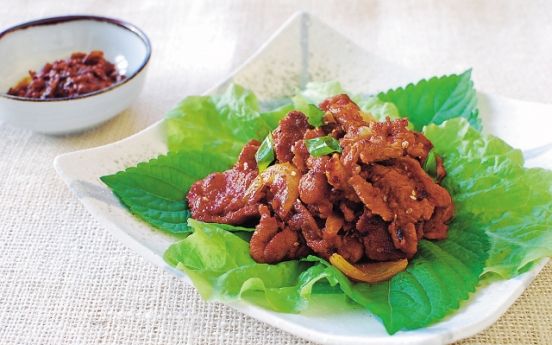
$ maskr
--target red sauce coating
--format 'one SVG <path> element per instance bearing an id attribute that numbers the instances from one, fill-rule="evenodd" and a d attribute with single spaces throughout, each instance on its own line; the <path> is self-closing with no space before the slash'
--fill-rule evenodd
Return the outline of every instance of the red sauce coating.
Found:
<path id="1" fill-rule="evenodd" d="M 104 59 L 104 53 L 101 51 L 93 51 L 88 54 L 77 52 L 72 54 L 71 57 L 65 60 L 59 60 L 52 63 L 47 63 L 40 72 L 29 71 L 30 77 L 25 78 L 15 87 L 9 89 L 8 94 L 15 96 L 42 99 L 74 97 L 103 89 L 108 87 L 125 79 L 125 76 L 118 73 L 113 64 Z"/>

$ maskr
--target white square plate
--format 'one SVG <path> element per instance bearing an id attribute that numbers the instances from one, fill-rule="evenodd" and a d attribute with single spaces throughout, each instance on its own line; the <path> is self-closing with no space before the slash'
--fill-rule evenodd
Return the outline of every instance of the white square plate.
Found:
<path id="1" fill-rule="evenodd" d="M 289 20 L 252 58 L 220 85 L 211 90 L 208 94 L 220 93 L 230 83 L 237 83 L 254 91 L 263 107 L 267 107 L 290 95 L 292 86 L 304 86 L 307 81 L 339 80 L 344 88 L 350 92 L 370 94 L 418 81 L 422 76 L 390 63 L 363 50 L 332 29 L 306 13 L 298 13 Z M 325 344 L 445 344 L 473 335 L 489 326 L 503 314 L 531 282 L 549 259 L 544 259 L 530 271 L 513 279 L 497 282 L 478 291 L 465 307 L 451 317 L 430 327 L 388 335 L 380 321 L 365 309 L 341 303 L 339 308 L 329 308 L 320 297 L 314 299 L 307 310 L 299 314 L 281 314 L 243 303 L 229 305 L 248 315 L 305 339 Z M 176 239 L 151 228 L 128 212 L 110 190 L 99 180 L 100 176 L 109 175 L 167 153 L 164 123 L 160 121 L 147 129 L 117 143 L 58 156 L 54 163 L 56 170 L 92 214 L 120 241 L 153 263 L 191 284 L 190 279 L 182 272 L 168 266 L 162 259 L 162 254 Z M 552 168 L 552 144 L 547 132 L 552 126 L 552 106 L 518 101 L 478 93 L 480 114 L 486 133 L 496 134 L 513 146 L 525 150 L 527 166 Z M 450 71 L 458 74 L 464 71 Z"/>

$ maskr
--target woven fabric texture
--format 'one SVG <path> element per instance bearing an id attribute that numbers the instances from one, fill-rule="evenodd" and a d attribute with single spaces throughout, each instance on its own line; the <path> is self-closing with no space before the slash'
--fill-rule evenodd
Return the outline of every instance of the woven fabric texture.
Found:
<path id="1" fill-rule="evenodd" d="M 347 1 L 224 1 L 68 0 L 26 1 L 0 0 L 0 30 L 30 20 L 66 14 L 94 14 L 118 18 L 135 24 L 146 32 L 153 45 L 152 59 L 143 93 L 129 108 L 103 126 L 79 135 L 57 137 L 41 135 L 0 123 L 0 344 L 313 344 L 255 320 L 219 303 L 205 303 L 194 289 L 148 262 L 122 245 L 94 219 L 55 172 L 52 161 L 60 154 L 107 144 L 123 139 L 153 124 L 185 96 L 202 93 L 220 81 L 245 61 L 296 11 L 307 10 L 370 52 L 429 76 L 456 73 L 473 67 L 473 79 L 478 90 L 527 101 L 552 103 L 552 1 Z M 490 328 L 457 344 L 552 344 L 552 264 L 548 264 L 514 305 Z"/>

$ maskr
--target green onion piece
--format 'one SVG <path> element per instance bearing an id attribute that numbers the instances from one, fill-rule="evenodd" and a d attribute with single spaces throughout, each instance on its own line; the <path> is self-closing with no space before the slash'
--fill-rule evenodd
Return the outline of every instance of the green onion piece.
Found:
<path id="1" fill-rule="evenodd" d="M 433 149 L 429 152 L 429 153 L 427 158 L 423 165 L 423 168 L 426 173 L 435 180 L 436 180 L 437 176 L 437 163 L 435 153 Z"/>
<path id="2" fill-rule="evenodd" d="M 332 136 L 324 136 L 322 137 L 314 138 L 305 140 L 305 144 L 308 151 L 312 156 L 318 157 L 329 154 L 335 152 L 341 153 L 342 149 L 338 141 Z"/>
<path id="3" fill-rule="evenodd" d="M 273 145 L 273 138 L 270 132 L 265 138 L 262 143 L 255 155 L 255 157 L 258 167 L 259 173 L 265 170 L 275 159 L 275 155 Z"/>
<path id="4" fill-rule="evenodd" d="M 324 112 L 318 108 L 318 107 L 313 104 L 309 104 L 308 107 L 309 108 L 308 121 L 309 124 L 315 127 L 319 127 L 323 125 L 323 118 Z"/>

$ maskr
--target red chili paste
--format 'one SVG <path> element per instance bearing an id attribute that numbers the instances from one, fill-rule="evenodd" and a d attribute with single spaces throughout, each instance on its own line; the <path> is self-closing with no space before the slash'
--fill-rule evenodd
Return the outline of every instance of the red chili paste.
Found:
<path id="1" fill-rule="evenodd" d="M 74 97 L 103 89 L 108 87 L 125 79 L 125 76 L 118 73 L 113 64 L 105 60 L 102 51 L 93 51 L 88 54 L 79 52 L 73 53 L 70 58 L 63 60 L 59 60 L 52 63 L 47 63 L 40 72 L 29 71 L 30 77 L 25 78 L 15 87 L 9 89 L 8 94 L 15 96 L 41 99 Z"/>

